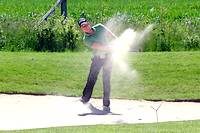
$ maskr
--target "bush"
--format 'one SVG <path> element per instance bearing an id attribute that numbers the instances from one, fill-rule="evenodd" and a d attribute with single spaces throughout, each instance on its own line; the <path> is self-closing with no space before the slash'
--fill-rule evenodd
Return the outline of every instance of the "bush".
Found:
<path id="1" fill-rule="evenodd" d="M 196 50 L 200 49 L 200 37 L 196 35 L 192 35 L 194 36 L 187 36 L 187 39 L 185 41 L 185 49 L 188 50 Z"/>
<path id="2" fill-rule="evenodd" d="M 78 29 L 75 27 L 77 27 L 75 21 L 72 19 L 68 19 L 65 23 L 61 23 L 63 18 L 59 18 L 53 17 L 55 18 L 50 18 L 48 21 L 44 21 L 40 26 L 36 27 L 36 21 L 32 20 L 30 23 L 30 20 L 24 20 L 16 21 L 18 20 L 4 19 L 0 18 L 1 25 L 0 30 L 0 50 L 11 51 L 40 51 L 57 52 L 68 51 L 68 50 L 72 51 L 77 50 L 79 49 L 80 41 L 80 33 Z"/>
<path id="3" fill-rule="evenodd" d="M 68 50 L 73 51 L 78 48 L 79 42 L 80 33 L 79 32 L 76 28 L 76 25 L 73 19 L 68 19 L 66 23 L 62 23 L 61 19 L 57 18 L 53 18 L 46 22 L 41 26 L 37 28 L 37 41 L 35 49 L 37 51 L 44 51 L 57 52 L 64 51 Z"/>
<path id="4" fill-rule="evenodd" d="M 79 41 L 80 37 L 80 35 L 77 29 L 76 30 L 76 26 L 72 23 L 74 23 L 73 21 L 69 21 L 68 24 L 64 29 L 64 32 L 67 34 L 64 34 L 63 39 L 63 43 L 65 44 L 66 48 L 72 51 L 74 51 L 77 47 L 78 49 L 78 45 L 77 45 Z"/>
<path id="5" fill-rule="evenodd" d="M 0 28 L 0 49 L 1 51 L 4 47 L 6 43 L 6 36 L 5 38 L 4 33 L 1 27 Z"/>
<path id="6" fill-rule="evenodd" d="M 38 42 L 36 43 L 35 50 L 38 51 L 52 51 L 50 52 L 56 51 L 56 47 L 55 44 L 56 46 L 56 41 L 54 31 L 53 33 L 52 29 L 48 28 L 44 29 L 43 29 L 38 33 L 37 34 L 37 38 Z"/>
<path id="7" fill-rule="evenodd" d="M 33 46 L 35 45 L 36 41 L 36 33 L 34 29 L 32 28 L 34 24 L 35 23 L 30 23 L 29 20 L 23 20 L 19 21 L 13 20 L 6 18 L 3 21 L 0 17 L 1 27 L 2 25 L 1 32 L 1 41 L 5 42 L 3 44 L 1 43 L 0 50 L 11 51 L 33 51 L 34 47 Z M 5 39 L 2 39 L 3 38 Z"/>
<path id="8" fill-rule="evenodd" d="M 68 16 L 77 20 L 80 17 L 86 17 L 92 24 L 105 23 L 114 15 L 119 14 L 126 14 L 128 21 L 124 23 L 124 27 L 131 27 L 135 29 L 142 29 L 152 23 L 156 24 L 156 27 L 148 41 L 146 41 L 144 51 L 172 51 L 195 50 L 200 50 L 200 34 L 199 7 L 197 1 L 181 1 L 181 0 L 172 2 L 164 0 L 150 1 L 137 1 L 134 5 L 130 0 L 129 2 L 122 0 L 96 1 L 98 0 L 83 1 L 73 0 L 73 2 L 69 2 L 68 6 L 73 8 L 68 8 Z M 61 24 L 62 19 L 54 17 L 60 15 L 60 11 L 56 10 L 55 14 L 49 18 L 47 22 L 43 22 L 41 26 L 34 29 L 34 25 L 49 8 L 50 4 L 47 0 L 38 3 L 33 0 L 29 2 L 19 1 L 15 0 L 11 3 L 3 0 L 3 7 L 1 11 L 0 18 L 1 33 L 0 34 L 0 50 L 17 51 L 27 50 L 30 51 L 65 51 L 69 50 L 72 51 L 86 48 L 82 45 L 82 38 L 73 19 L 69 19 L 66 24 Z M 93 6 L 90 5 L 94 2 Z M 121 30 L 117 33 L 120 34 Z M 103 10 L 97 10 L 101 8 Z"/>
<path id="9" fill-rule="evenodd" d="M 186 20 L 182 19 L 184 20 L 176 20 L 172 22 L 168 21 L 157 23 L 157 24 L 154 31 L 152 33 L 151 39 L 146 44 L 145 42 L 145 46 L 144 51 L 182 51 L 199 50 L 200 48 L 200 38 L 199 25 L 199 21 L 195 19 L 192 23 L 191 20 Z"/>

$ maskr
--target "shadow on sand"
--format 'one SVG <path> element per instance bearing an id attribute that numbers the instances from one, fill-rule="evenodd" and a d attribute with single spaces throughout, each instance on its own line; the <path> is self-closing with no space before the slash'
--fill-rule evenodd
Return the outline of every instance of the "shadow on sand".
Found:
<path id="1" fill-rule="evenodd" d="M 111 112 L 104 111 L 99 109 L 95 107 L 91 104 L 88 106 L 91 111 L 91 112 L 79 114 L 77 115 L 81 116 L 94 115 L 122 115 L 120 114 L 119 114 Z"/>

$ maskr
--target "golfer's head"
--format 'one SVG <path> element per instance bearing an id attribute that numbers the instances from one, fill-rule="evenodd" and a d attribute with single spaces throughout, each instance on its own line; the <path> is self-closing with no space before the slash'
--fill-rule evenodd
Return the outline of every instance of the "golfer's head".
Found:
<path id="1" fill-rule="evenodd" d="M 80 27 L 83 32 L 88 33 L 91 31 L 91 26 L 89 22 L 84 18 L 80 18 L 78 22 L 78 23 Z"/>

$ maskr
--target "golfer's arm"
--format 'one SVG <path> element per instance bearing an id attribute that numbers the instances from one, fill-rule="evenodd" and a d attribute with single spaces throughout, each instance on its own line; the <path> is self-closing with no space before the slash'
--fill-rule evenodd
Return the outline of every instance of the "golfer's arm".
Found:
<path id="1" fill-rule="evenodd" d="M 90 47 L 93 49 L 104 51 L 111 51 L 111 49 L 109 45 L 102 45 L 98 43 L 92 43 L 94 44 Z"/>

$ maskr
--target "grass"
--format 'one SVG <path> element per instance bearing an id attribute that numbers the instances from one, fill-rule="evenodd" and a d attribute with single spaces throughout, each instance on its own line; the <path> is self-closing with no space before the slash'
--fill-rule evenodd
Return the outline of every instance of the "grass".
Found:
<path id="1" fill-rule="evenodd" d="M 68 2 L 68 16 L 76 21 L 81 17 L 85 17 L 89 20 L 94 24 L 101 23 L 105 23 L 109 20 L 114 16 L 121 14 L 125 14 L 127 16 L 124 20 L 124 27 L 121 29 L 115 28 L 120 31 L 126 27 L 130 27 L 136 29 L 142 29 L 148 25 L 153 23 L 156 24 L 155 30 L 152 32 L 152 36 L 146 44 L 144 50 L 147 51 L 169 51 L 200 50 L 200 37 L 199 39 L 200 33 L 199 31 L 200 23 L 199 19 L 200 17 L 199 11 L 200 13 L 200 0 L 154 0 L 156 1 L 143 0 L 137 1 L 139 0 L 106 0 L 102 1 L 94 0 L 73 0 Z M 42 0 L 44 1 L 36 0 L 13 0 L 9 1 L 5 0 L 1 0 L 0 3 L 0 50 L 14 51 L 33 50 L 34 45 L 36 45 L 38 41 L 33 28 L 41 18 L 54 4 L 55 0 Z M 54 16 L 60 16 L 60 10 L 58 7 Z M 60 36 L 57 32 L 58 40 Z M 77 30 L 76 33 L 82 34 Z M 100 8 L 103 10 L 96 10 Z M 50 16 L 49 20 L 53 18 Z M 82 37 L 78 40 L 81 41 Z M 120 34 L 117 31 L 116 34 Z"/>
<path id="2" fill-rule="evenodd" d="M 9 1 L 4 0 L 0 1 L 0 11 L 2 16 L 5 16 L 11 18 L 18 19 L 22 19 L 26 18 L 30 19 L 36 17 L 35 15 L 43 15 L 43 13 L 49 9 L 53 5 L 55 1 L 53 0 L 42 0 L 44 1 L 37 0 L 33 0 L 27 1 L 29 0 L 23 0 L 19 1 L 13 0 Z"/>
<path id="3" fill-rule="evenodd" d="M 65 127 L 49 128 L 43 129 L 23 130 L 19 131 L 9 131 L 7 132 L 3 131 L 6 133 L 77 133 L 75 132 L 84 133 L 108 133 L 196 133 L 200 132 L 200 121 L 188 121 L 186 122 L 170 122 L 164 123 L 144 124 L 134 124 L 136 125 L 131 124 L 109 125 L 103 125 L 89 126 L 85 126 Z"/>
<path id="4" fill-rule="evenodd" d="M 2 59 L 1 62 L 1 76 L 2 74 L 1 81 L 1 92 L 17 92 L 21 93 L 25 92 L 30 93 L 37 93 L 58 94 L 73 95 L 77 93 L 80 89 L 82 85 L 81 84 L 84 79 L 83 78 L 85 74 L 87 66 L 89 62 L 87 63 L 89 54 L 73 53 L 16 53 L 8 53 L 4 52 L 0 54 Z M 80 59 L 84 58 L 84 60 Z"/>
<path id="5" fill-rule="evenodd" d="M 176 52 L 172 53 L 147 53 L 141 54 L 137 57 L 137 61 L 136 66 L 137 66 L 137 70 L 141 72 L 143 76 L 142 80 L 144 87 L 144 93 L 141 94 L 151 99 L 153 99 L 156 97 L 162 99 L 174 98 L 181 99 L 199 99 L 200 95 L 198 93 L 195 97 L 195 95 L 192 95 L 200 90 L 200 85 L 198 81 L 200 80 L 200 76 L 199 78 L 200 73 L 199 69 L 198 69 L 200 65 L 198 62 L 199 62 L 199 57 L 198 52 Z"/>
<path id="6" fill-rule="evenodd" d="M 141 20 L 143 19 L 146 21 L 153 19 L 154 20 L 159 16 L 165 15 L 162 19 L 173 21 L 174 19 L 191 18 L 199 17 L 199 0 L 177 0 L 173 1 L 169 0 L 157 0 L 153 1 L 143 0 L 140 1 L 136 0 L 126 0 L 128 1 L 121 0 L 117 0 L 117 2 L 114 0 L 101 1 L 93 0 L 75 0 L 73 1 L 68 1 L 68 12 L 70 16 L 77 18 L 83 13 L 88 17 L 95 21 L 99 22 L 100 20 L 104 20 L 116 13 L 126 13 L 134 17 L 138 17 L 137 20 Z M 43 14 L 52 6 L 53 6 L 56 0 L 42 0 L 44 1 L 36 0 L 31 0 L 27 2 L 27 0 L 20 0 L 22 1 L 13 0 L 9 1 L 3 0 L 0 3 L 0 9 L 1 15 L 7 16 L 13 18 L 27 18 L 31 19 L 34 15 L 39 16 Z M 100 7 L 104 10 L 96 11 Z M 57 9 L 56 13 L 60 13 L 59 9 Z"/>
<path id="7" fill-rule="evenodd" d="M 112 98 L 139 99 L 168 100 L 183 99 L 200 99 L 199 89 L 200 91 L 200 70 L 199 72 L 200 64 L 200 52 L 171 52 L 159 53 L 147 52 L 145 53 L 130 53 L 128 63 L 132 70 L 136 70 L 138 74 L 136 77 L 128 73 L 121 74 L 118 69 L 114 67 L 112 75 Z M 0 93 L 22 93 L 43 94 L 47 94 L 71 96 L 79 96 L 82 94 L 82 90 L 85 84 L 90 64 L 91 53 L 86 52 L 80 53 L 81 52 L 73 53 L 70 52 L 66 53 L 47 53 L 5 52 L 0 52 Z M 102 97 L 102 86 L 101 73 L 94 90 L 94 97 Z"/>
<path id="8" fill-rule="evenodd" d="M 69 1 L 69 16 L 75 19 L 79 18 L 81 14 L 86 17 L 94 23 L 105 22 L 112 16 L 118 13 L 124 13 L 128 15 L 128 22 L 130 26 L 140 28 L 150 23 L 157 23 L 158 27 L 154 31 L 152 40 L 149 42 L 151 47 L 146 49 L 150 51 L 164 51 L 195 50 L 199 49 L 199 1 L 195 0 L 177 0 L 173 1 L 169 0 L 160 0 L 154 1 L 140 0 L 130 0 L 126 1 L 122 0 L 114 1 L 115 0 L 98 1 L 94 0 L 80 1 Z M 129 65 L 138 72 L 138 77 L 136 78 L 127 74 L 122 75 L 114 68 L 112 82 L 112 98 L 140 99 L 168 100 L 181 99 L 199 99 L 200 81 L 200 52 L 173 52 L 171 53 L 138 53 L 129 55 Z M 86 80 L 90 61 L 90 53 L 20 53 L 0 52 L 0 93 L 21 93 L 44 94 L 48 94 L 72 96 L 80 96 Z M 5 0 L 1 0 L 0 3 L 0 41 L 0 47 L 5 42 L 15 44 L 19 46 L 23 44 L 29 44 L 31 39 L 25 39 L 25 35 L 32 35 L 28 32 L 23 32 L 24 27 L 19 25 L 35 24 L 31 21 L 38 21 L 45 12 L 54 4 L 55 0 L 33 0 L 29 1 L 25 0 L 18 1 L 14 0 L 9 1 Z M 191 121 L 187 122 L 176 122 L 152 124 L 122 125 L 114 125 L 110 126 L 106 125 L 73 127 L 66 127 L 43 129 L 16 131 L 11 131 L 11 133 L 29 133 L 36 132 L 47 133 L 51 132 L 55 133 L 72 132 L 127 132 L 143 133 L 147 132 L 170 133 L 195 133 L 200 132 L 200 121 Z M 99 79 L 94 91 L 94 97 L 101 97 L 102 89 L 102 83 Z M 16 35 L 13 29 L 18 27 Z M 99 8 L 104 9 L 97 12 Z M 19 41 L 19 37 L 24 39 Z M 56 14 L 59 14 L 58 9 Z"/>

